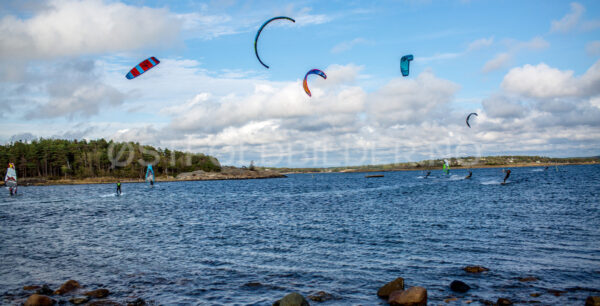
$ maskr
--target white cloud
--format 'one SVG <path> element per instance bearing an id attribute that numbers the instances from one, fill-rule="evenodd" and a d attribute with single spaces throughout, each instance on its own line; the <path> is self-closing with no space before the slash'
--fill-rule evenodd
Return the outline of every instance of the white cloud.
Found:
<path id="1" fill-rule="evenodd" d="M 468 45 L 467 51 L 473 51 L 488 47 L 492 45 L 494 41 L 494 37 L 493 36 L 488 38 L 483 38 L 476 40 L 472 42 Z"/>
<path id="2" fill-rule="evenodd" d="M 587 54 L 591 56 L 600 56 L 600 41 L 592 41 L 588 43 L 587 42 L 585 49 Z"/>
<path id="3" fill-rule="evenodd" d="M 487 73 L 507 66 L 508 64 L 512 59 L 512 55 L 509 53 L 502 53 L 498 54 L 492 59 L 485 63 L 482 69 L 482 72 Z"/>
<path id="4" fill-rule="evenodd" d="M 572 10 L 559 20 L 552 20 L 551 31 L 556 32 L 561 32 L 565 33 L 573 29 L 577 26 L 580 21 L 582 16 L 585 11 L 585 7 L 579 3 L 573 1 L 570 5 Z"/>
<path id="5" fill-rule="evenodd" d="M 518 94 L 526 97 L 542 99 L 547 98 L 578 97 L 600 93 L 600 61 L 597 61 L 582 77 L 574 77 L 574 71 L 562 71 L 542 63 L 535 66 L 527 65 L 511 69 L 505 77 L 502 83 L 502 88 L 508 92 Z"/>
<path id="6" fill-rule="evenodd" d="M 47 9 L 39 11 L 33 16 L 29 18 L 23 18 L 10 15 L 3 17 L 0 21 L 0 59 L 30 59 L 49 58 L 64 56 L 133 50 L 148 46 L 160 46 L 177 38 L 180 27 L 179 21 L 175 19 L 164 9 L 157 9 L 145 7 L 136 7 L 114 2 L 105 2 L 101 0 L 80 1 L 70 0 L 54 0 L 49 2 Z"/>
<path id="7" fill-rule="evenodd" d="M 363 44 L 367 44 L 368 42 L 366 39 L 362 38 L 356 38 L 350 41 L 345 41 L 338 44 L 334 46 L 331 50 L 332 53 L 339 53 L 350 50 L 351 49 L 357 45 Z"/>

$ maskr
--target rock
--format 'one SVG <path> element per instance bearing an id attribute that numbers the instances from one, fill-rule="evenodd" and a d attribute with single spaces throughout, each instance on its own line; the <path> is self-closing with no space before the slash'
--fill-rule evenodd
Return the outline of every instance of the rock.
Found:
<path id="1" fill-rule="evenodd" d="M 287 295 L 283 298 L 273 303 L 273 306 L 308 306 L 310 305 L 303 296 L 299 294 L 294 292 Z"/>
<path id="2" fill-rule="evenodd" d="M 249 282 L 242 285 L 245 287 L 257 287 L 264 286 L 259 282 Z"/>
<path id="3" fill-rule="evenodd" d="M 309 295 L 307 298 L 313 301 L 320 302 L 322 302 L 334 299 L 333 295 L 325 292 L 324 291 L 320 291 L 312 295 Z"/>
<path id="4" fill-rule="evenodd" d="M 554 295 L 558 297 L 559 296 L 560 296 L 565 293 L 568 293 L 565 291 L 552 289 L 548 289 L 547 292 Z"/>
<path id="5" fill-rule="evenodd" d="M 541 293 L 531 293 L 530 296 L 533 297 L 537 297 L 541 296 Z"/>
<path id="6" fill-rule="evenodd" d="M 470 300 L 467 300 L 463 302 L 466 304 L 470 304 L 474 301 Z"/>
<path id="7" fill-rule="evenodd" d="M 96 300 L 98 301 L 93 301 L 85 305 L 88 306 L 122 306 L 122 304 L 113 301 L 107 300 Z"/>
<path id="8" fill-rule="evenodd" d="M 110 294 L 109 290 L 105 289 L 96 289 L 98 290 L 88 291 L 90 292 L 85 292 L 84 295 L 89 296 L 95 298 L 103 298 L 109 295 Z"/>
<path id="9" fill-rule="evenodd" d="M 54 293 L 54 291 L 47 286 L 49 285 L 43 285 L 40 289 L 36 290 L 36 293 L 42 295 L 53 295 Z"/>
<path id="10" fill-rule="evenodd" d="M 146 302 L 141 298 L 137 298 L 137 299 L 133 301 L 127 302 L 127 306 L 142 306 L 146 305 Z"/>
<path id="11" fill-rule="evenodd" d="M 33 294 L 25 301 L 24 306 L 40 306 L 53 305 L 57 302 L 56 301 L 49 297 L 44 295 L 34 294 Z"/>
<path id="12" fill-rule="evenodd" d="M 424 287 L 415 286 L 408 289 L 404 291 L 395 291 L 390 294 L 388 301 L 389 305 L 402 306 L 427 306 L 427 291 Z"/>
<path id="13" fill-rule="evenodd" d="M 513 303 L 509 299 L 505 298 L 498 298 L 497 302 L 495 303 L 499 306 L 506 305 L 512 305 Z"/>
<path id="14" fill-rule="evenodd" d="M 489 269 L 482 266 L 465 266 L 467 267 L 463 268 L 464 271 L 470 273 L 479 273 L 489 271 Z"/>
<path id="15" fill-rule="evenodd" d="M 80 284 L 77 281 L 73 280 L 69 280 L 62 285 L 61 285 L 59 289 L 58 289 L 53 293 L 56 294 L 61 295 L 72 291 L 78 288 L 80 288 Z"/>
<path id="16" fill-rule="evenodd" d="M 89 298 L 87 297 L 76 297 L 69 299 L 69 302 L 76 305 L 83 304 L 89 301 Z"/>
<path id="17" fill-rule="evenodd" d="M 456 292 L 463 293 L 467 292 L 470 288 L 467 284 L 463 282 L 458 280 L 455 280 L 451 282 L 450 287 L 451 290 Z"/>
<path id="18" fill-rule="evenodd" d="M 521 282 L 527 282 L 538 281 L 538 278 L 537 278 L 533 276 L 530 276 L 526 277 L 519 278 L 517 279 Z"/>
<path id="19" fill-rule="evenodd" d="M 480 299 L 479 302 L 483 305 L 489 306 L 493 306 L 496 304 L 493 302 L 488 300 L 482 299 Z"/>
<path id="20" fill-rule="evenodd" d="M 379 289 L 377 293 L 378 297 L 385 299 L 388 299 L 390 295 L 393 291 L 404 290 L 404 279 L 400 277 L 393 281 L 386 284 L 382 287 Z"/>
<path id="21" fill-rule="evenodd" d="M 600 306 L 600 297 L 598 296 L 590 296 L 586 299 L 585 306 Z"/>
<path id="22" fill-rule="evenodd" d="M 449 303 L 453 301 L 457 301 L 459 299 L 455 297 L 451 298 L 448 298 L 444 300 L 445 303 Z"/>
<path id="23" fill-rule="evenodd" d="M 34 285 L 30 285 L 32 286 L 25 286 L 24 285 L 23 290 L 28 291 L 40 289 L 40 286 Z"/>

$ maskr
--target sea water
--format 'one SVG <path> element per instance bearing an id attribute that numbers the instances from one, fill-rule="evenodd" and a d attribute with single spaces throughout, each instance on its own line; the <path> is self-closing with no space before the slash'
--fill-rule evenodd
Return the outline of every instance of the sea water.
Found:
<path id="1" fill-rule="evenodd" d="M 22 286 L 48 284 L 54 289 L 68 279 L 74 279 L 90 289 L 107 288 L 112 292 L 110 298 L 121 303 L 139 297 L 158 304 L 206 304 L 269 305 L 290 292 L 298 292 L 306 296 L 322 290 L 336 297 L 322 305 L 385 304 L 376 295 L 378 288 L 398 277 L 404 277 L 406 286 L 421 286 L 427 288 L 429 303 L 436 304 L 455 295 L 460 303 L 469 300 L 508 298 L 515 302 L 535 300 L 554 305 L 583 304 L 587 296 L 600 294 L 600 165 L 551 168 L 513 168 L 507 185 L 501 185 L 504 175 L 500 169 L 473 169 L 473 178 L 464 180 L 467 170 L 451 170 L 450 176 L 436 170 L 426 179 L 421 171 L 385 172 L 383 178 L 365 178 L 365 173 L 294 174 L 282 179 L 178 182 L 158 183 L 152 188 L 146 184 L 123 184 L 123 194 L 116 197 L 114 184 L 31 187 L 19 187 L 20 196 L 0 195 L 0 293 L 4 303 L 20 303 L 28 296 Z M 450 292 L 449 285 L 452 280 L 461 280 L 473 288 L 465 294 Z M 491 270 L 481 274 L 468 274 L 461 269 L 468 265 L 481 265 Z M 538 281 L 522 282 L 517 278 L 534 276 Z M 552 295 L 548 290 L 567 291 L 559 296 Z"/>

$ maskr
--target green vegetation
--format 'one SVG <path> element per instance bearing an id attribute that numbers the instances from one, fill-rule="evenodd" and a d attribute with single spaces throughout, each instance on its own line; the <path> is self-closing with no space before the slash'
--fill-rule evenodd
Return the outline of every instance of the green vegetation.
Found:
<path id="1" fill-rule="evenodd" d="M 108 142 L 104 139 L 89 141 L 46 139 L 41 139 L 28 142 L 16 142 L 6 145 L 0 146 L 0 165 L 7 166 L 10 161 L 15 164 L 19 178 L 78 179 L 101 177 L 130 178 L 144 178 L 146 165 L 152 162 L 156 176 L 164 175 L 175 176 L 180 173 L 201 170 L 208 172 L 219 172 L 221 167 L 217 159 L 208 155 L 187 153 L 165 149 L 156 149 L 150 146 L 143 146 L 138 143 L 116 143 L 112 141 Z"/>

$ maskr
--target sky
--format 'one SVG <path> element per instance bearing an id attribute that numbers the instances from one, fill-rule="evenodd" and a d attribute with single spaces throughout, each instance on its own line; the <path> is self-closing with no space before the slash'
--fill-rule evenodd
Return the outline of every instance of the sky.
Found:
<path id="1" fill-rule="evenodd" d="M 40 138 L 89 139 L 103 138 L 213 155 L 226 165 L 247 165 L 251 161 L 260 166 L 315 167 L 393 163 L 445 157 L 499 155 L 540 155 L 553 157 L 600 156 L 600 1 L 497 1 L 469 0 L 339 1 L 221 1 L 5 0 L 0 5 L 0 143 Z M 124 77 L 131 68 L 152 55 L 162 63 L 131 81 Z M 297 22 L 277 20 L 265 27 L 259 39 L 258 52 L 270 69 L 263 68 L 254 55 L 254 38 L 262 23 L 275 16 L 289 16 Z M 314 67 L 327 73 L 327 80 L 314 75 L 308 79 L 312 97 L 305 94 L 301 84 L 306 72 Z M 400 74 L 400 58 L 408 53 L 414 55 L 408 78 Z M 476 111 L 469 128 L 465 123 L 466 115 Z"/>

